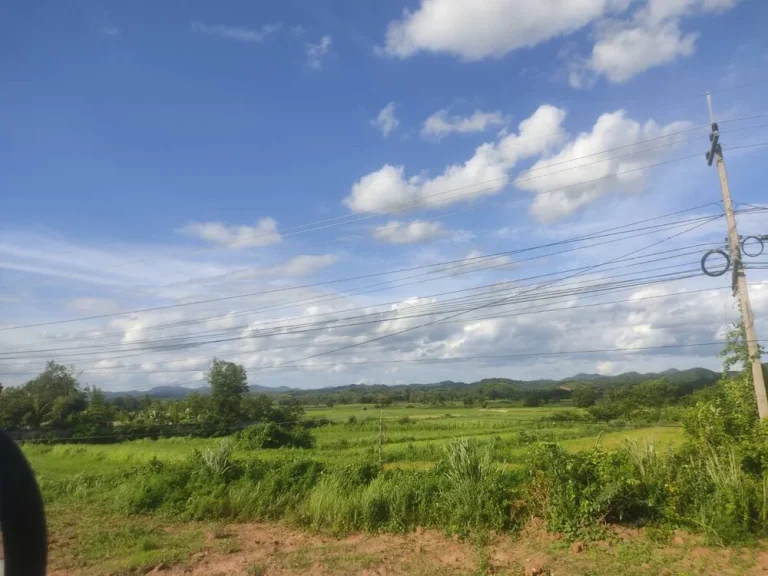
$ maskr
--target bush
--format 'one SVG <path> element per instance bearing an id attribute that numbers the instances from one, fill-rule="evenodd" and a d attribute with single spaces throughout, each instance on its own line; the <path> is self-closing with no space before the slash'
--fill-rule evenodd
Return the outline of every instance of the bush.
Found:
<path id="1" fill-rule="evenodd" d="M 574 536 L 587 534 L 602 522 L 644 522 L 658 516 L 658 507 L 651 504 L 659 499 L 653 493 L 656 483 L 649 478 L 655 461 L 634 462 L 627 451 L 605 452 L 598 449 L 569 455 L 557 444 L 537 444 L 532 447 L 530 454 L 532 503 L 535 510 L 546 518 L 551 529 L 568 533 Z M 644 478 L 640 466 L 646 466 L 648 477 Z"/>
<path id="2" fill-rule="evenodd" d="M 236 434 L 237 439 L 246 449 L 266 449 L 286 447 L 311 448 L 315 446 L 315 439 L 306 427 L 281 425 L 269 422 L 270 423 L 260 423 L 247 427 Z"/>
<path id="3" fill-rule="evenodd" d="M 543 421 L 550 422 L 589 422 L 594 420 L 590 414 L 575 410 L 567 410 L 559 410 L 551 415 L 542 419 Z"/>

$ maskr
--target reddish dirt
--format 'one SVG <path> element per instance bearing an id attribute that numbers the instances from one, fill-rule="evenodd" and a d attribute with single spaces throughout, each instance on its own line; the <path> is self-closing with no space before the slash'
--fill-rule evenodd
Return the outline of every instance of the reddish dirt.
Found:
<path id="1" fill-rule="evenodd" d="M 561 535 L 546 532 L 543 520 L 535 519 L 515 537 L 505 534 L 491 535 L 483 547 L 434 531 L 420 529 L 410 534 L 356 534 L 340 538 L 300 531 L 277 524 L 236 524 L 207 529 L 204 549 L 177 565 L 160 564 L 132 574 L 151 574 L 155 576 L 211 576 L 234 575 L 243 576 L 332 575 L 401 576 L 429 575 L 452 576 L 478 574 L 543 576 L 628 574 L 644 576 L 667 574 L 768 575 L 768 551 L 765 546 L 748 549 L 728 549 L 704 547 L 702 538 L 683 533 L 675 533 L 667 545 L 649 544 L 643 530 L 617 528 L 604 541 L 579 541 L 576 546 Z M 87 571 L 50 571 L 51 576 L 73 576 Z M 95 567 L 89 574 L 104 574 Z M 235 545 L 227 550 L 223 543 Z"/>
<path id="2" fill-rule="evenodd" d="M 431 566 L 436 574 L 468 573 L 474 568 L 476 555 L 469 544 L 449 539 L 434 531 L 424 531 L 403 535 L 384 534 L 380 535 L 356 534 L 341 539 L 297 531 L 271 524 L 244 524 L 226 527 L 227 537 L 236 539 L 240 546 L 240 551 L 230 554 L 209 550 L 193 555 L 185 566 L 159 566 L 149 573 L 168 576 L 187 575 L 244 575 L 273 576 L 293 574 L 312 575 L 351 574 L 391 576 L 413 574 L 416 565 Z M 208 540 L 215 540 L 211 533 Z"/>

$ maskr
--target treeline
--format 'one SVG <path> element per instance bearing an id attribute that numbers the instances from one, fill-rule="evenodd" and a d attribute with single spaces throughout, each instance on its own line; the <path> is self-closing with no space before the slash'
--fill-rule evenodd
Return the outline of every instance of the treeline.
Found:
<path id="1" fill-rule="evenodd" d="M 534 407 L 571 400 L 574 406 L 588 409 L 592 418 L 602 421 L 618 419 L 659 420 L 665 408 L 680 406 L 690 402 L 692 393 L 713 383 L 711 371 L 676 372 L 654 380 L 643 379 L 648 375 L 630 374 L 608 386 L 608 379 L 600 379 L 602 386 L 586 381 L 570 380 L 548 388 L 523 389 L 516 381 L 499 378 L 482 380 L 474 383 L 446 382 L 430 385 L 387 386 L 383 385 L 353 386 L 320 390 L 300 390 L 277 394 L 254 394 L 249 392 L 244 366 L 214 358 L 206 375 L 211 394 L 191 393 L 180 399 L 153 400 L 149 395 L 107 398 L 101 389 L 82 386 L 74 369 L 50 361 L 40 375 L 21 386 L 0 390 L 0 428 L 18 432 L 14 435 L 20 439 L 42 436 L 113 439 L 178 435 L 210 436 L 225 435 L 254 422 L 273 422 L 291 428 L 302 419 L 306 405 L 364 404 L 381 407 L 394 404 L 461 405 L 472 407 L 487 407 L 493 403 L 512 402 Z M 312 427 L 312 422 L 304 420 L 304 426 Z"/>
<path id="2" fill-rule="evenodd" d="M 536 406 L 569 399 L 574 391 L 583 388 L 593 388 L 598 396 L 611 389 L 630 389 L 645 382 L 663 380 L 675 389 L 675 396 L 681 397 L 719 381 L 720 374 L 704 369 L 692 369 L 684 371 L 670 371 L 660 374 L 628 373 L 613 377 L 605 377 L 594 375 L 583 375 L 579 378 L 556 381 L 549 380 L 521 381 L 504 378 L 490 378 L 471 383 L 447 381 L 432 384 L 386 385 L 355 385 L 315 390 L 297 390 L 281 395 L 295 398 L 305 405 L 323 405 L 370 404 L 383 405 L 408 403 L 436 405 L 462 403 L 468 406 L 478 406 L 496 401 L 519 402 L 526 406 Z"/>
<path id="3" fill-rule="evenodd" d="M 303 419 L 304 407 L 294 399 L 249 394 L 245 369 L 239 365 L 214 358 L 206 375 L 211 391 L 210 395 L 191 394 L 180 400 L 154 400 L 148 396 L 136 397 L 118 397 L 108 401 L 101 389 L 82 386 L 73 368 L 50 361 L 40 375 L 19 387 L 0 389 L 0 428 L 10 431 L 20 439 L 44 438 L 48 437 L 85 438 L 108 441 L 148 436 L 152 437 L 177 435 L 208 436 L 226 435 L 253 423 L 272 423 L 281 426 L 280 430 L 272 429 L 271 434 L 291 433 Z"/>

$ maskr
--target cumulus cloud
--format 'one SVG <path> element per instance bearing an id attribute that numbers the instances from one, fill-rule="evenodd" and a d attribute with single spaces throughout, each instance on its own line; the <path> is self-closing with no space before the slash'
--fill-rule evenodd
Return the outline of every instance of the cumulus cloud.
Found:
<path id="1" fill-rule="evenodd" d="M 221 222 L 193 222 L 178 230 L 182 234 L 202 239 L 213 244 L 232 249 L 237 249 L 268 246 L 280 242 L 283 238 L 277 230 L 277 221 L 272 218 L 261 218 L 256 226 L 247 226 L 227 225 Z"/>
<path id="2" fill-rule="evenodd" d="M 422 174 L 407 177 L 404 166 L 387 165 L 357 180 L 344 203 L 354 212 L 384 212 L 439 208 L 458 202 L 470 202 L 484 196 L 497 194 L 510 184 L 511 171 L 521 159 L 536 159 L 533 165 L 516 177 L 512 183 L 516 188 L 536 193 L 530 212 L 540 221 L 549 222 L 563 218 L 612 191 L 623 193 L 639 192 L 644 188 L 646 176 L 640 169 L 657 161 L 682 138 L 674 133 L 689 127 L 689 123 L 681 121 L 660 125 L 651 119 L 642 124 L 632 119 L 622 110 L 601 115 L 590 130 L 569 141 L 562 126 L 565 116 L 564 110 L 546 104 L 519 125 L 518 133 L 501 134 L 496 141 L 482 144 L 465 163 L 447 166 L 440 175 L 430 178 Z M 602 153 L 617 148 L 616 153 Z"/>
<path id="3" fill-rule="evenodd" d="M 456 116 L 449 116 L 447 109 L 442 109 L 429 116 L 425 121 L 421 131 L 422 136 L 429 139 L 439 140 L 453 133 L 472 133 L 483 132 L 492 127 L 505 125 L 505 120 L 500 111 L 492 112 L 485 112 L 478 110 L 466 117 Z"/>
<path id="4" fill-rule="evenodd" d="M 681 32 L 680 19 L 698 14 L 724 11 L 735 5 L 739 0 L 570 0 L 488 0 L 480 3 L 469 0 L 422 0 L 417 10 L 404 10 L 401 18 L 389 23 L 380 53 L 405 59 L 419 52 L 448 53 L 469 61 L 502 56 L 512 51 L 536 45 L 593 25 L 594 46 L 588 57 L 573 57 L 570 63 L 570 83 L 576 87 L 590 87 L 597 77 L 603 75 L 611 82 L 621 83 L 644 71 L 693 54 L 697 36 L 696 32 Z"/>
<path id="5" fill-rule="evenodd" d="M 559 36 L 571 33 L 616 10 L 624 10 L 631 0 L 540 0 L 533 2 L 526 0 L 488 0 L 481 2 L 470 0 L 423 0 L 417 10 L 404 12 L 401 19 L 391 22 L 388 26 L 382 51 L 391 56 L 407 58 L 420 51 L 449 53 L 470 61 L 490 57 L 499 57 L 513 50 L 533 46 Z"/>
<path id="6" fill-rule="evenodd" d="M 528 118 L 519 123 L 518 132 L 503 135 L 494 142 L 484 143 L 476 149 L 474 154 L 466 163 L 448 166 L 440 175 L 430 178 L 420 175 L 406 176 L 404 166 L 384 165 L 381 169 L 364 176 L 353 185 L 350 195 L 343 201 L 353 212 L 387 212 L 397 208 L 406 209 L 415 207 L 436 208 L 499 193 L 508 183 L 508 170 L 520 160 L 543 154 L 566 137 L 560 125 L 565 117 L 565 111 L 550 105 L 542 105 Z"/>
<path id="7" fill-rule="evenodd" d="M 604 75 L 610 83 L 623 83 L 651 68 L 668 64 L 678 59 L 690 56 L 695 53 L 698 34 L 694 32 L 684 33 L 681 29 L 681 19 L 692 14 L 722 11 L 731 8 L 739 0 L 650 0 L 643 4 L 627 19 L 610 19 L 597 26 L 595 31 L 596 41 L 589 56 L 585 58 L 576 58 L 572 61 L 569 79 L 572 86 L 578 88 L 591 86 L 597 77 Z"/>
<path id="8" fill-rule="evenodd" d="M 301 255 L 293 257 L 283 263 L 264 270 L 264 275 L 284 277 L 298 277 L 310 275 L 330 266 L 338 261 L 338 256 L 333 254 L 323 254 L 321 255 Z"/>
<path id="9" fill-rule="evenodd" d="M 371 120 L 371 125 L 382 133 L 385 138 L 389 136 L 389 134 L 397 128 L 400 123 L 395 114 L 396 102 L 390 102 L 383 108 L 382 108 L 375 119 Z"/>
<path id="10" fill-rule="evenodd" d="M 314 69 L 319 70 L 322 68 L 324 60 L 330 50 L 332 43 L 332 36 L 328 35 L 324 35 L 318 43 L 307 43 L 305 48 L 306 62 L 307 66 Z"/>
<path id="11" fill-rule="evenodd" d="M 673 144 L 681 138 L 669 135 L 689 127 L 689 122 L 673 122 L 660 127 L 653 119 L 642 124 L 628 117 L 624 110 L 601 115 L 590 132 L 581 134 L 567 144 L 556 154 L 539 160 L 527 171 L 519 175 L 514 183 L 517 188 L 536 193 L 531 209 L 532 214 L 541 221 L 549 222 L 568 216 L 581 207 L 609 193 L 628 193 L 641 191 L 645 184 L 646 174 L 641 170 L 635 170 L 657 161 L 670 148 L 662 148 L 662 144 Z M 597 153 L 619 147 L 619 151 L 602 155 Z M 648 139 L 658 139 L 648 143 L 641 142 Z M 557 165 L 552 170 L 546 168 L 551 165 Z"/>
<path id="12" fill-rule="evenodd" d="M 444 237 L 450 234 L 441 223 L 419 220 L 409 222 L 395 221 L 391 221 L 383 225 L 375 227 L 372 232 L 372 236 L 378 240 L 391 244 L 411 244 L 424 242 L 438 238 Z"/>
<path id="13" fill-rule="evenodd" d="M 256 29 L 252 29 L 243 27 L 220 25 L 208 25 L 197 22 L 193 22 L 190 26 L 190 31 L 192 32 L 210 36 L 216 36 L 222 39 L 248 43 L 262 44 L 271 35 L 279 31 L 281 27 L 280 24 L 268 24 Z"/>

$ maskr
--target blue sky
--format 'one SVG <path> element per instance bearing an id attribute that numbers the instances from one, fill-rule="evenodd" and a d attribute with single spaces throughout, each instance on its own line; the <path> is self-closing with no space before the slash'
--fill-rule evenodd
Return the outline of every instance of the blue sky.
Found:
<path id="1" fill-rule="evenodd" d="M 768 42 L 763 32 L 768 6 L 756 0 L 587 0 L 583 2 L 495 0 L 479 7 L 467 0 L 418 0 L 369 3 L 294 0 L 290 2 L 130 2 L 9 3 L 0 25 L 0 157 L 0 326 L 10 327 L 213 299 L 495 253 L 621 225 L 719 200 L 718 180 L 702 159 L 707 142 L 705 90 L 711 90 L 726 147 L 765 142 Z M 483 376 L 554 377 L 575 373 L 715 364 L 713 349 L 626 355 L 592 355 L 489 365 L 481 362 L 384 367 L 343 365 L 353 361 L 455 358 L 470 355 L 580 348 L 668 345 L 719 338 L 732 312 L 711 294 L 699 293 L 712 314 L 692 319 L 680 313 L 675 326 L 664 326 L 662 302 L 637 310 L 610 311 L 596 337 L 584 342 L 567 335 L 596 323 L 600 314 L 546 315 L 531 324 L 499 318 L 441 324 L 333 355 L 333 347 L 362 341 L 386 329 L 369 324 L 352 333 L 329 330 L 296 342 L 276 354 L 263 340 L 154 353 L 116 362 L 92 346 L 100 338 L 117 352 L 156 337 L 199 337 L 203 329 L 237 332 L 239 324 L 196 324 L 144 332 L 148 326 L 228 314 L 251 323 L 243 334 L 265 321 L 293 323 L 316 314 L 419 298 L 437 298 L 433 294 L 522 277 L 531 270 L 556 271 L 595 264 L 658 240 L 664 234 L 521 264 L 351 296 L 347 292 L 368 284 L 362 281 L 144 313 L 0 332 L 2 346 L 25 351 L 3 359 L 1 382 L 20 383 L 49 356 L 84 370 L 89 382 L 112 389 L 194 381 L 202 376 L 206 354 L 228 356 L 252 369 L 251 380 L 297 386 L 474 378 Z M 765 204 L 765 147 L 725 151 L 735 200 Z M 301 294 L 309 298 L 344 293 L 322 310 L 287 305 Z M 286 371 L 268 367 L 316 353 L 320 367 Z M 765 232 L 765 215 L 743 215 L 743 234 Z M 702 276 L 664 290 L 702 290 L 715 282 Z M 718 242 L 725 232 L 721 221 L 692 233 Z M 753 296 L 755 309 L 768 311 L 768 292 L 758 285 Z M 700 152 L 702 157 L 643 168 Z M 282 309 L 244 314 L 267 303 Z M 180 371 L 158 374 L 156 361 Z M 67 356 L 74 344 L 86 346 L 80 356 Z M 628 152 L 621 160 L 604 151 L 615 148 Z M 764 282 L 764 272 L 755 271 L 749 281 Z M 694 241 L 681 235 L 669 247 Z"/>

